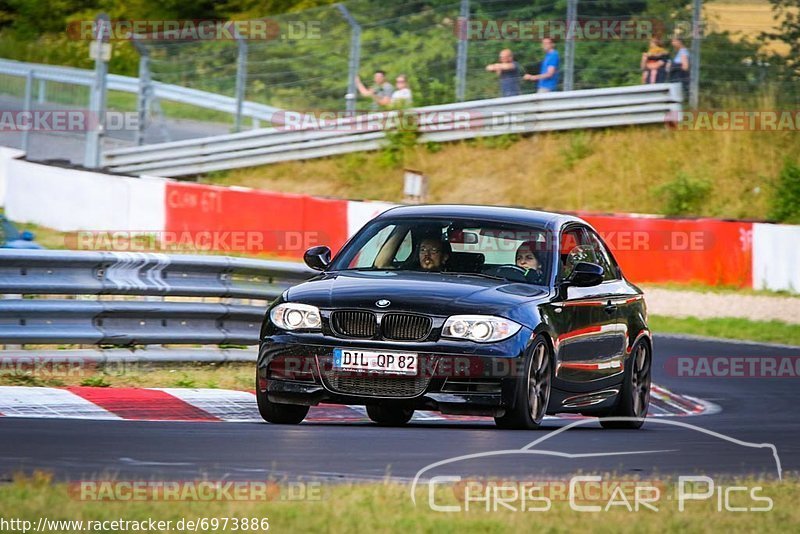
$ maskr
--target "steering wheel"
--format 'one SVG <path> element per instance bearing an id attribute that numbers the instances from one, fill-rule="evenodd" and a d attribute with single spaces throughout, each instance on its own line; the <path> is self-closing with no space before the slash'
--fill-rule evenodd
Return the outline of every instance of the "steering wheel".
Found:
<path id="1" fill-rule="evenodd" d="M 491 267 L 485 270 L 484 269 L 484 274 L 504 278 L 510 281 L 519 282 L 528 282 L 529 280 L 526 274 L 529 271 L 515 265 L 498 265 L 500 266 Z"/>

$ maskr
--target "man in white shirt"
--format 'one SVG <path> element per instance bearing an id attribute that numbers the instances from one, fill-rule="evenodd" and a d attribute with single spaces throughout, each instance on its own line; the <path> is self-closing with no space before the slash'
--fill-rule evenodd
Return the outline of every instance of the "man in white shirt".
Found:
<path id="1" fill-rule="evenodd" d="M 390 101 L 388 103 L 393 106 L 398 105 L 412 105 L 412 92 L 408 86 L 406 76 L 401 74 L 396 77 L 396 90 L 392 93 Z"/>

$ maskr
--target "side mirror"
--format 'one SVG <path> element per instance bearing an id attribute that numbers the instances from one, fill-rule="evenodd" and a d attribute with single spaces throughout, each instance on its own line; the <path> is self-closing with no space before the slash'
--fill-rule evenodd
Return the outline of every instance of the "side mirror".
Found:
<path id="1" fill-rule="evenodd" d="M 21 232 L 20 237 L 22 240 L 27 241 L 34 241 L 35 239 L 35 235 L 32 231 L 28 230 L 24 230 L 26 231 Z"/>
<path id="2" fill-rule="evenodd" d="M 603 282 L 604 274 L 604 269 L 599 265 L 587 262 L 578 262 L 575 266 L 569 278 L 565 281 L 568 285 L 576 287 L 589 287 L 598 285 Z"/>
<path id="3" fill-rule="evenodd" d="M 315 246 L 307 250 L 304 255 L 304 261 L 309 268 L 316 270 L 323 271 L 330 264 L 331 258 L 331 251 L 329 247 L 325 246 Z"/>

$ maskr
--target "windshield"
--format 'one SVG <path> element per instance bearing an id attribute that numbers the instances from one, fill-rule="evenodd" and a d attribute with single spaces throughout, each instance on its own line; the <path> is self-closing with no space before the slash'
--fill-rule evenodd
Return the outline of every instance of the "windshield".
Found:
<path id="1" fill-rule="evenodd" d="M 368 224 L 344 250 L 333 261 L 330 270 L 386 270 L 430 272 L 477 276 L 540 285 L 548 285 L 552 246 L 548 247 L 547 231 L 540 227 L 504 224 L 486 221 L 447 219 L 404 219 L 384 219 Z"/>

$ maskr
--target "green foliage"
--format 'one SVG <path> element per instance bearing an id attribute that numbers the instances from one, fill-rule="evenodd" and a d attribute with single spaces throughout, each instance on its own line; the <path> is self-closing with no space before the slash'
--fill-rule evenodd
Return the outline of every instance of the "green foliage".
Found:
<path id="1" fill-rule="evenodd" d="M 790 76 L 795 79 L 800 78 L 800 13 L 798 10 L 800 3 L 798 0 L 768 0 L 772 5 L 772 10 L 776 20 L 783 20 L 777 32 L 766 33 L 762 37 L 770 39 L 775 39 L 785 43 L 790 47 L 790 51 L 786 58 L 786 64 L 789 70 Z"/>
<path id="2" fill-rule="evenodd" d="M 268 17 L 285 30 L 291 22 L 318 24 L 321 38 L 286 38 L 248 43 L 247 99 L 295 110 L 341 110 L 347 86 L 350 28 L 330 0 L 130 0 L 8 0 L 0 6 L 0 57 L 27 61 L 91 68 L 86 40 L 71 40 L 64 31 L 68 23 L 92 19 L 100 12 L 107 12 L 113 20 L 249 19 Z M 416 106 L 452 102 L 455 94 L 456 27 L 459 5 L 451 0 L 426 0 L 419 2 L 380 2 L 376 0 L 347 0 L 343 2 L 362 25 L 361 77 L 368 83 L 376 69 L 385 69 L 391 82 L 396 74 L 407 74 Z M 798 0 L 770 0 L 786 21 L 774 37 L 791 45 L 790 58 L 758 57 L 759 43 L 731 39 L 727 33 L 712 33 L 703 37 L 701 91 L 710 98 L 702 105 L 713 106 L 721 94 L 759 93 L 767 81 L 777 81 L 786 100 L 796 104 L 799 90 L 788 82 L 798 75 L 797 59 L 800 55 L 798 17 L 790 8 Z M 236 44 L 230 41 L 150 43 L 153 79 L 233 96 L 236 80 Z M 647 45 L 645 41 L 580 39 L 576 42 L 575 85 L 577 89 L 639 83 L 639 57 Z M 510 47 L 526 72 L 536 72 L 543 55 L 539 40 L 476 40 L 467 41 L 467 100 L 498 96 L 497 76 L 484 70 L 485 65 L 495 61 L 501 48 Z M 685 2 L 677 0 L 604 0 L 580 5 L 581 17 L 632 17 L 663 22 L 663 37 L 668 37 L 678 24 L 691 19 Z M 511 0 L 507 2 L 472 1 L 472 18 L 486 20 L 563 20 L 566 2 Z M 110 71 L 114 74 L 137 75 L 139 55 L 128 42 L 114 42 Z M 523 92 L 534 92 L 535 84 L 523 81 Z M 359 98 L 359 109 L 367 109 L 371 101 Z M 564 54 L 563 40 L 556 47 Z"/>
<path id="3" fill-rule="evenodd" d="M 400 168 L 404 165 L 408 151 L 415 146 L 420 135 L 418 122 L 418 118 L 415 113 L 406 112 L 402 110 L 397 110 L 397 120 L 388 120 L 386 125 L 385 134 L 386 138 L 382 148 L 379 160 L 382 166 L 389 168 Z"/>
<path id="4" fill-rule="evenodd" d="M 345 182 L 349 185 L 353 186 L 361 184 L 367 181 L 371 178 L 369 170 L 367 166 L 367 156 L 363 153 L 350 153 L 336 159 L 336 164 Z"/>
<path id="5" fill-rule="evenodd" d="M 522 139 L 522 136 L 518 134 L 501 134 L 503 135 L 481 137 L 477 139 L 480 146 L 492 149 L 499 149 L 504 150 L 509 148 Z"/>
<path id="6" fill-rule="evenodd" d="M 181 378 L 174 380 L 174 387 L 189 388 L 195 388 L 196 384 L 195 380 L 188 375 L 184 373 Z"/>
<path id="7" fill-rule="evenodd" d="M 586 132 L 579 130 L 572 134 L 569 139 L 569 146 L 560 152 L 564 158 L 565 167 L 570 171 L 577 162 L 591 155 L 593 151 L 589 141 L 589 136 Z"/>
<path id="8" fill-rule="evenodd" d="M 656 188 L 654 192 L 657 196 L 661 197 L 663 202 L 663 213 L 668 216 L 689 215 L 695 215 L 701 212 L 703 204 L 707 199 L 712 189 L 711 183 L 705 180 L 695 178 L 683 172 L 679 172 L 675 179 Z"/>
<path id="9" fill-rule="evenodd" d="M 773 186 L 769 202 L 770 206 L 769 217 L 780 222 L 797 224 L 800 223 L 800 165 L 787 158 L 778 177 Z"/>
<path id="10" fill-rule="evenodd" d="M 98 387 L 109 387 L 111 384 L 106 381 L 103 375 L 98 374 L 96 375 L 92 375 L 87 377 L 81 381 L 81 386 Z"/>

